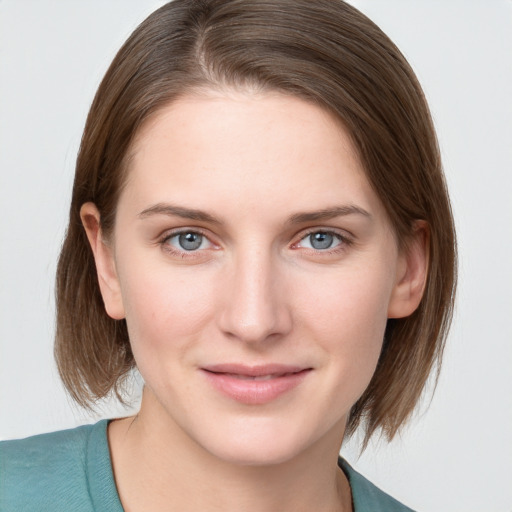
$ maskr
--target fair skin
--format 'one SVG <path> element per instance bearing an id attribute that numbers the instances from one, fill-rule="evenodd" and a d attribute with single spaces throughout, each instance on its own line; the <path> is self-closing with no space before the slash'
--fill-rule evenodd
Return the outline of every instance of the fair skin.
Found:
<path id="1" fill-rule="evenodd" d="M 426 264 L 425 234 L 422 228 L 404 251 L 400 251 L 381 202 L 369 184 L 346 131 L 327 112 L 302 100 L 274 93 L 211 91 L 182 98 L 165 107 L 144 126 L 133 144 L 128 180 L 119 200 L 114 232 L 108 241 L 101 234 L 98 211 L 91 202 L 82 207 L 81 216 L 94 253 L 106 311 L 115 319 L 126 318 L 134 357 L 146 384 L 138 416 L 110 423 L 109 436 L 116 483 L 125 510 L 246 511 L 351 511 L 350 486 L 336 462 L 349 412 L 369 383 L 377 364 L 387 319 L 412 314 L 422 296 Z"/>

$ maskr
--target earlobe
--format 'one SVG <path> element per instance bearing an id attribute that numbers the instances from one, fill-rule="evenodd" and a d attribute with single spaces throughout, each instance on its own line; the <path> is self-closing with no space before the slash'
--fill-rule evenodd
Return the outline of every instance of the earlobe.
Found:
<path id="1" fill-rule="evenodd" d="M 80 211 L 81 220 L 85 230 L 94 256 L 100 289 L 107 314 L 112 318 L 118 320 L 123 319 L 125 315 L 121 292 L 112 249 L 103 238 L 100 223 L 100 214 L 95 204 L 91 202 L 83 204 Z"/>
<path id="2" fill-rule="evenodd" d="M 427 222 L 423 221 L 417 221 L 414 233 L 411 239 L 400 255 L 397 268 L 396 281 L 390 300 L 388 310 L 388 318 L 403 318 L 409 316 L 417 309 L 423 296 L 427 278 L 429 258 L 429 228 Z"/>

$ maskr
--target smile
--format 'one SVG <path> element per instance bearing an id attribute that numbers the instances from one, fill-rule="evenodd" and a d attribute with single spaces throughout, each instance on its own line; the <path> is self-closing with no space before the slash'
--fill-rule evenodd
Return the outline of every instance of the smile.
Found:
<path id="1" fill-rule="evenodd" d="M 241 365 L 216 365 L 201 369 L 209 384 L 217 391 L 235 401 L 248 405 L 262 405 L 272 401 L 296 388 L 311 372 L 312 368 L 295 367 L 280 365 L 268 365 L 253 367 Z"/>

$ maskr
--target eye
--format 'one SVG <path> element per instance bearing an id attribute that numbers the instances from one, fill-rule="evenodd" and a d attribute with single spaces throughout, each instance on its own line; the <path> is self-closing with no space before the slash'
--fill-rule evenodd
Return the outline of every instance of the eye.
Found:
<path id="1" fill-rule="evenodd" d="M 335 248 L 343 242 L 343 237 L 333 232 L 325 231 L 316 231 L 308 234 L 300 240 L 299 245 L 302 247 L 321 251 Z"/>
<path id="2" fill-rule="evenodd" d="M 183 232 L 176 233 L 169 236 L 163 242 L 181 251 L 192 252 L 197 250 L 210 248 L 212 245 L 210 241 L 201 233 L 194 231 L 181 231 Z"/>

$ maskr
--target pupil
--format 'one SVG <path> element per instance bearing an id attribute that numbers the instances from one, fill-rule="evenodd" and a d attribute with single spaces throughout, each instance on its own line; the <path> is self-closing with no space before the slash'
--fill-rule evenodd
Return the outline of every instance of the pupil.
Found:
<path id="1" fill-rule="evenodd" d="M 310 235 L 310 242 L 312 247 L 316 249 L 327 249 L 332 245 L 333 241 L 333 235 L 329 233 L 324 233 L 321 232 Z"/>
<path id="2" fill-rule="evenodd" d="M 196 233 L 191 232 L 179 235 L 179 243 L 181 247 L 185 250 L 195 250 L 199 248 L 202 242 L 202 235 Z"/>

